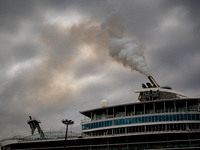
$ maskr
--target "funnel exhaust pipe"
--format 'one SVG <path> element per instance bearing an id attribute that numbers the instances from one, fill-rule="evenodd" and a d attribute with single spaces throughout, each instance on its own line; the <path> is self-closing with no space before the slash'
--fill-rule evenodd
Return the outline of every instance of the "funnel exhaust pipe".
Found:
<path id="1" fill-rule="evenodd" d="M 153 87 L 160 87 L 153 77 L 152 76 L 148 76 L 149 79 L 153 85 Z"/>

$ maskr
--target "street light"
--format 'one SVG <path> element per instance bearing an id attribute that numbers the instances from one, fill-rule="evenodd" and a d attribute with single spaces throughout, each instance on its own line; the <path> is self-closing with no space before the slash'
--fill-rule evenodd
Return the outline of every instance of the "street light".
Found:
<path id="1" fill-rule="evenodd" d="M 74 124 L 74 121 L 65 119 L 65 121 L 63 118 L 62 123 L 66 125 L 66 132 L 65 136 L 64 149 L 66 149 L 66 143 L 68 130 L 68 125 L 70 125 Z"/>

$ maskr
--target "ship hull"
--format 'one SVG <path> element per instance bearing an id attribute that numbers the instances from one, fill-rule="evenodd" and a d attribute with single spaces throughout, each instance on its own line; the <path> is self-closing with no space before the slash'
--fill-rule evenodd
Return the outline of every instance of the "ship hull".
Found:
<path id="1" fill-rule="evenodd" d="M 62 139 L 54 140 L 49 140 L 27 141 L 23 141 L 16 143 L 10 144 L 3 147 L 2 146 L 2 150 L 36 150 L 59 149 L 64 149 L 64 145 L 66 145 L 66 149 L 69 150 L 86 150 L 90 149 L 97 150 L 114 150 L 118 149 L 122 150 L 126 150 L 149 149 L 172 149 L 176 150 L 185 149 L 200 149 L 200 131 L 190 131 L 184 132 L 186 131 L 180 132 L 173 131 L 171 132 L 164 132 L 146 133 L 140 134 L 142 133 L 134 134 L 125 134 L 110 136 L 102 136 L 92 137 L 76 138 L 70 139 L 66 141 Z"/>

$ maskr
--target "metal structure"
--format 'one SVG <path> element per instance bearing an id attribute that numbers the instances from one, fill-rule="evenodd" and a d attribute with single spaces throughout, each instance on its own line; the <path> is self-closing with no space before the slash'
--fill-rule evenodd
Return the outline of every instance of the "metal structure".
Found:
<path id="1" fill-rule="evenodd" d="M 44 138 L 44 134 L 39 124 L 40 122 L 41 124 L 41 122 L 35 119 L 33 119 L 30 115 L 29 117 L 30 121 L 29 119 L 28 123 L 30 126 L 32 135 L 33 135 L 36 128 L 37 128 L 37 129 L 39 133 L 41 138 Z"/>
<path id="2" fill-rule="evenodd" d="M 155 87 L 160 87 L 153 77 L 152 76 L 148 76 L 148 77 L 151 82 L 154 88 Z"/>
<path id="3" fill-rule="evenodd" d="M 66 145 L 67 137 L 68 129 L 68 125 L 70 125 L 74 124 L 74 121 L 65 119 L 65 121 L 63 118 L 62 123 L 66 125 L 66 132 L 65 136 L 64 149 L 66 149 Z"/>

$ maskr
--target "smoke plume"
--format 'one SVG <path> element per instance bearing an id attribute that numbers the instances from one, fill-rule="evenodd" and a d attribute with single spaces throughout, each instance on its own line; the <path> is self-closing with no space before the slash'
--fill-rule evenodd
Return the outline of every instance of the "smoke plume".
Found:
<path id="1" fill-rule="evenodd" d="M 125 37 L 125 25 L 122 23 L 124 22 L 121 16 L 116 12 L 112 12 L 106 19 L 103 23 L 102 25 L 102 29 L 106 31 L 109 35 L 111 38 L 109 44 L 109 54 L 113 59 L 119 63 L 124 65 L 124 66 L 129 68 L 133 71 L 138 71 L 143 74 L 147 76 L 151 75 L 150 74 L 148 71 L 148 69 L 144 54 L 144 50 L 145 46 L 136 42 L 133 38 L 131 38 Z"/>

